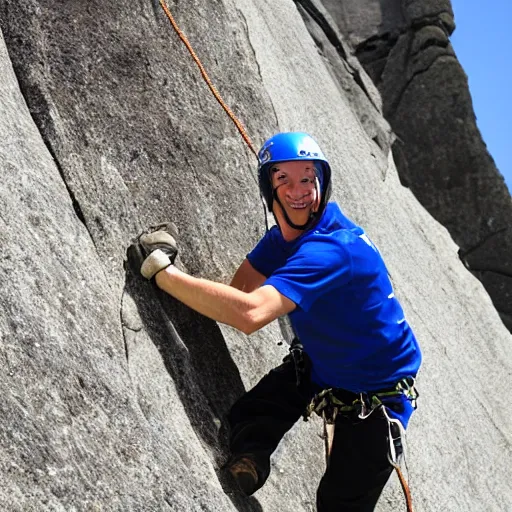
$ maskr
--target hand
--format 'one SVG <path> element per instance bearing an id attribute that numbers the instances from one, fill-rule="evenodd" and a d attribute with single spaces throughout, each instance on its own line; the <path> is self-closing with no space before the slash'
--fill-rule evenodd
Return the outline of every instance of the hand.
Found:
<path id="1" fill-rule="evenodd" d="M 134 272 L 140 272 L 142 276 L 149 280 L 153 278 L 158 272 L 173 264 L 178 252 L 177 244 L 173 235 L 177 235 L 177 230 L 173 223 L 168 223 L 149 228 L 148 230 L 137 237 L 127 249 L 127 256 L 129 265 Z"/>

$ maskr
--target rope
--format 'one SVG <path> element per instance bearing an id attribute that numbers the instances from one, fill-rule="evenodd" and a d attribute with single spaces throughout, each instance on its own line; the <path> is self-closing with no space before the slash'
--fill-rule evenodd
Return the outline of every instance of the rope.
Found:
<path id="1" fill-rule="evenodd" d="M 405 430 L 399 420 L 390 418 L 385 406 L 381 403 L 382 410 L 388 423 L 389 434 L 389 443 L 390 443 L 388 455 L 388 461 L 395 470 L 398 476 L 406 502 L 407 512 L 413 512 L 411 492 L 407 481 L 402 472 L 398 462 L 398 458 L 395 446 L 394 444 L 395 440 L 400 440 L 402 445 L 402 456 L 405 461 Z M 399 430 L 399 438 L 393 438 L 392 424 L 397 425 Z M 415 389 L 412 384 L 407 391 L 411 391 L 411 396 L 418 396 Z"/>
<path id="2" fill-rule="evenodd" d="M 258 154 L 247 133 L 243 125 L 229 107 L 223 100 L 220 94 L 212 82 L 200 60 L 191 45 L 186 36 L 179 27 L 172 14 L 166 4 L 164 0 L 159 0 L 161 6 L 175 31 L 186 47 L 200 71 L 202 76 L 215 98 L 233 122 L 247 145 L 251 151 L 258 160 Z M 260 198 L 262 203 L 264 214 L 266 231 L 269 232 L 269 227 L 266 204 L 262 193 L 260 189 Z M 255 179 L 257 185 L 259 186 L 257 177 L 253 176 Z"/>
<path id="3" fill-rule="evenodd" d="M 233 122 L 249 148 L 257 158 L 258 154 L 251 141 L 245 129 L 242 124 L 226 103 L 224 101 L 216 88 L 213 84 L 200 60 L 191 45 L 186 36 L 181 30 L 178 25 L 166 4 L 164 0 L 159 0 L 161 5 L 171 24 L 177 34 L 186 47 L 200 71 L 203 78 L 218 102 Z"/>
<path id="4" fill-rule="evenodd" d="M 413 512 L 412 503 L 412 498 L 409 487 L 405 478 L 400 468 L 397 463 L 391 463 L 396 471 L 406 500 L 407 512 Z"/>

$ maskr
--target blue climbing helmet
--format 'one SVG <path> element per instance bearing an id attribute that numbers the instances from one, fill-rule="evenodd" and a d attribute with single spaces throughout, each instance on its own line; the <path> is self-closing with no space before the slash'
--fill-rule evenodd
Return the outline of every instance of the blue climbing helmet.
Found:
<path id="1" fill-rule="evenodd" d="M 315 140 L 308 134 L 301 132 L 284 132 L 277 134 L 265 141 L 258 154 L 259 163 L 258 170 L 258 178 L 260 191 L 270 211 L 272 211 L 273 202 L 278 199 L 272 186 L 271 171 L 273 165 L 280 162 L 305 160 L 314 162 L 317 176 L 320 184 L 321 202 L 317 213 L 313 215 L 316 219 L 320 217 L 329 199 L 331 191 L 331 171 L 329 163 Z M 312 219 L 302 226 L 296 226 L 288 219 L 284 211 L 287 223 L 297 229 L 307 229 Z"/>

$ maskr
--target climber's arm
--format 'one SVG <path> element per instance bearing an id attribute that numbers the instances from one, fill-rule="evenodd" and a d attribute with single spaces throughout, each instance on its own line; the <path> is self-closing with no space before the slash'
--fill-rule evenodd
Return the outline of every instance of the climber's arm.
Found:
<path id="1" fill-rule="evenodd" d="M 236 272 L 230 284 L 230 286 L 242 291 L 249 293 L 260 287 L 266 279 L 264 275 L 258 272 L 251 264 L 248 259 L 244 259 L 244 260 Z"/>
<path id="2" fill-rule="evenodd" d="M 163 290 L 198 312 L 214 320 L 227 324 L 240 330 L 246 334 L 252 333 L 279 317 L 293 311 L 296 307 L 295 303 L 278 292 L 273 286 L 267 285 L 260 287 L 248 293 L 227 285 L 191 276 L 172 265 L 157 273 L 155 277 L 157 285 Z M 254 285 L 254 281 L 249 282 Z"/>

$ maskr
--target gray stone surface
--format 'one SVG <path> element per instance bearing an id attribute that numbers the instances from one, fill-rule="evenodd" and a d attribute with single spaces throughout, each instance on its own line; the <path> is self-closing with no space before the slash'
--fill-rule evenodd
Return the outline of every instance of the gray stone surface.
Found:
<path id="1" fill-rule="evenodd" d="M 123 270 L 124 249 L 141 226 L 172 219 L 180 228 L 181 266 L 193 274 L 225 281 L 263 231 L 263 215 L 254 180 L 254 160 L 232 125 L 210 94 L 156 4 L 25 0 L 0 0 L 0 19 L 9 54 L 0 46 L 0 208 L 2 265 L 0 325 L 1 347 L 0 510 L 107 510 L 314 511 L 314 492 L 324 466 L 319 422 L 299 423 L 285 439 L 273 459 L 273 472 L 266 486 L 250 499 L 238 498 L 217 475 L 226 455 L 225 416 L 232 401 L 284 355 L 277 324 L 248 337 L 196 315 Z M 509 510 L 512 503 L 508 474 L 511 464 L 512 412 L 495 397 L 506 397 L 512 376 L 511 340 L 481 284 L 464 267 L 447 232 L 424 211 L 410 191 L 401 186 L 385 141 L 389 134 L 364 71 L 358 80 L 361 91 L 349 80 L 354 69 L 325 38 L 325 26 L 315 28 L 310 14 L 292 1 L 231 0 L 170 6 L 229 104 L 239 114 L 257 143 L 277 130 L 304 129 L 316 137 L 333 163 L 336 198 L 350 216 L 364 225 L 385 256 L 398 295 L 421 342 L 426 360 L 419 380 L 421 403 L 409 430 L 408 468 L 417 511 Z M 406 509 L 394 478 L 379 504 L 380 512 Z M 368 122 L 362 121 L 366 101 Z"/>
<path id="2" fill-rule="evenodd" d="M 449 38 L 455 27 L 451 5 L 448 0 L 430 1 L 400 1 L 373 0 L 362 4 L 356 0 L 341 2 L 325 0 L 325 5 L 356 50 L 356 54 L 382 94 L 384 115 L 398 137 L 392 149 L 402 183 L 410 188 L 431 214 L 447 228 L 460 249 L 461 258 L 485 286 L 505 324 L 512 331 L 512 231 L 510 225 L 512 214 L 512 199 L 503 178 L 489 153 L 477 127 L 466 76 L 456 57 Z"/>
<path id="3" fill-rule="evenodd" d="M 76 215 L 66 186 L 29 114 L 15 78 L 2 40 L 0 47 L 0 157 L 2 176 L 0 203 L 2 278 L 0 282 L 1 392 L 0 469 L 2 476 L 0 509 L 7 511 L 58 510 L 177 510 L 232 509 L 217 480 L 208 447 L 194 432 L 179 394 L 156 344 L 156 332 L 145 329 L 132 299 L 125 292 L 122 305 L 120 291 L 109 284 L 110 260 L 102 261 L 89 233 Z M 165 325 L 165 315 L 159 315 L 159 335 L 170 342 L 172 335 Z M 195 474 L 196 490 L 192 493 L 185 474 Z M 120 275 L 123 261 L 119 257 L 115 264 Z"/>

